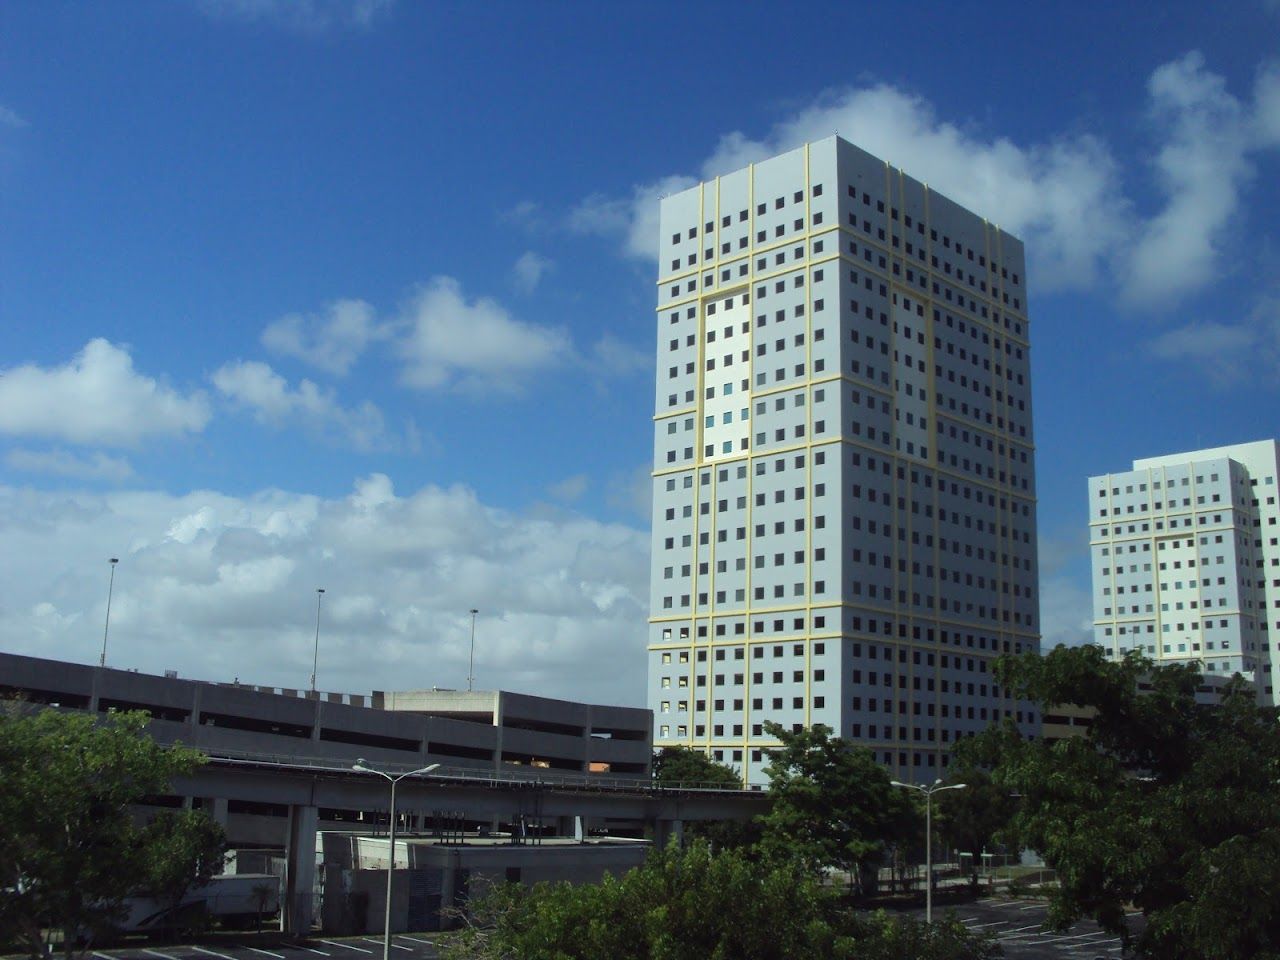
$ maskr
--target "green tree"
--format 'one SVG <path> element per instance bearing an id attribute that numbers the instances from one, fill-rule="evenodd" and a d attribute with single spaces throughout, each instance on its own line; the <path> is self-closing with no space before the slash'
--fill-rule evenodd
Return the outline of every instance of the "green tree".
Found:
<path id="1" fill-rule="evenodd" d="M 119 916 L 121 901 L 145 882 L 145 832 L 134 825 L 129 807 L 146 796 L 164 794 L 172 777 L 191 772 L 204 759 L 196 750 L 161 747 L 143 733 L 148 717 L 139 713 L 111 714 L 103 718 L 54 710 L 14 708 L 0 714 L 0 939 L 21 944 L 33 957 L 47 956 L 57 935 L 69 954 L 76 936 L 101 930 Z"/>
<path id="2" fill-rule="evenodd" d="M 732 768 L 709 757 L 702 751 L 682 746 L 670 746 L 656 751 L 653 758 L 652 767 L 654 782 L 665 787 L 717 787 L 736 788 L 742 785 L 741 774 Z"/>
<path id="3" fill-rule="evenodd" d="M 221 826 L 201 811 L 184 811 L 177 814 L 166 812 L 155 817 L 140 834 L 139 843 L 142 873 L 141 890 L 166 907 L 172 919 L 176 916 L 177 909 L 190 889 L 205 884 L 222 869 L 227 846 L 226 835 Z"/>
<path id="4" fill-rule="evenodd" d="M 982 853 L 994 844 L 998 838 L 1011 824 L 1017 808 L 1017 799 L 994 781 L 990 773 L 975 763 L 966 762 L 966 749 L 971 740 L 961 740 L 953 754 L 955 761 L 949 770 L 948 781 L 967 784 L 965 789 L 939 792 L 934 799 L 935 809 L 935 830 L 948 846 L 960 852 L 969 854 L 975 884 Z"/>
<path id="5" fill-rule="evenodd" d="M 832 736 L 830 729 L 820 724 L 794 733 L 771 721 L 764 726 L 769 735 L 782 741 L 780 747 L 770 750 L 766 773 L 770 779 L 771 810 L 760 818 L 764 831 L 762 847 L 766 853 L 781 857 L 797 857 L 810 869 L 834 867 L 853 872 L 878 865 L 889 845 L 904 837 L 912 837 L 919 831 L 920 815 L 904 792 L 892 787 L 887 772 L 870 751 L 843 738 Z"/>
<path id="6" fill-rule="evenodd" d="M 653 761 L 653 775 L 656 785 L 671 787 L 742 789 L 741 774 L 733 768 L 711 759 L 703 752 L 681 746 L 665 747 L 655 753 Z M 714 849 L 751 847 L 758 841 L 760 834 L 759 826 L 750 821 L 715 820 L 711 821 L 692 821 L 685 824 L 685 834 L 688 839 L 706 839 Z"/>
<path id="7" fill-rule="evenodd" d="M 1014 825 L 1021 840 L 1041 853 L 1058 874 L 1060 886 L 1051 903 L 1050 921 L 1059 928 L 1085 915 L 1123 937 L 1141 956 L 1185 960 L 1237 960 L 1280 957 L 1280 822 L 1276 783 L 1280 776 L 1280 730 L 1275 709 L 1259 707 L 1249 686 L 1236 679 L 1216 706 L 1197 705 L 1195 692 L 1202 679 L 1193 666 L 1157 666 L 1134 654 L 1120 662 L 1107 662 L 1098 647 L 1057 648 L 1045 656 L 1002 658 L 996 676 L 1014 694 L 1042 704 L 1077 704 L 1097 710 L 1086 736 L 1052 743 L 1024 740 L 1010 724 L 987 731 L 975 742 L 974 755 L 994 765 L 994 784 L 1021 797 Z M 1125 911 L 1131 903 L 1145 915 L 1145 925 L 1136 935 L 1126 926 Z"/>
<path id="8" fill-rule="evenodd" d="M 853 911 L 796 861 L 755 862 L 742 851 L 713 852 L 700 841 L 684 849 L 655 850 L 644 866 L 594 885 L 539 885 L 531 889 L 512 884 L 500 886 L 476 904 L 472 924 L 445 952 L 454 960 L 796 960 L 818 957 L 831 960 L 897 960 L 908 956 L 922 960 L 981 960 L 996 955 L 989 941 L 972 936 L 952 917 L 927 929 L 914 920 Z"/>

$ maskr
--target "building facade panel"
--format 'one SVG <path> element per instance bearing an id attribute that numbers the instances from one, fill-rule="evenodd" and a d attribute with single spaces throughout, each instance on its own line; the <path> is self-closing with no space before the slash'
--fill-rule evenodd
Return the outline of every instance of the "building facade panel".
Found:
<path id="1" fill-rule="evenodd" d="M 794 728 L 820 722 L 864 743 L 901 776 L 936 777 L 954 740 L 1006 714 L 1035 732 L 1035 713 L 995 688 L 990 665 L 998 654 L 1038 648 L 1034 465 L 1022 246 L 1017 240 L 846 141 L 830 137 L 663 200 L 658 308 L 659 353 L 655 440 L 650 693 L 657 742 L 699 746 L 760 782 L 769 720 Z"/>
<path id="2" fill-rule="evenodd" d="M 1133 470 L 1091 478 L 1088 483 L 1095 642 L 1115 659 L 1135 650 L 1159 662 L 1199 662 L 1207 676 L 1223 677 L 1239 673 L 1254 684 L 1263 703 L 1276 703 L 1272 675 L 1275 636 L 1280 635 L 1280 518 L 1275 486 L 1280 469 L 1276 441 L 1264 441 L 1133 461 Z"/>

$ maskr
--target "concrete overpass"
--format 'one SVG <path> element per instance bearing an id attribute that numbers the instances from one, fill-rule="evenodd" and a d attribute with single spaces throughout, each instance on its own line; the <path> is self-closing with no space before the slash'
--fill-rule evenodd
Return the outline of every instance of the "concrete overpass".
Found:
<path id="1" fill-rule="evenodd" d="M 660 844 L 680 835 L 687 820 L 746 820 L 765 810 L 767 795 L 756 791 L 713 789 L 662 789 L 650 780 L 652 715 L 648 710 L 577 703 L 508 693 L 420 692 L 370 696 L 323 694 L 163 677 L 0 653 L 0 697 L 98 715 L 111 710 L 143 710 L 152 717 L 147 732 L 160 743 L 181 743 L 201 749 L 211 761 L 192 776 L 176 781 L 166 802 L 199 805 L 225 826 L 234 844 L 286 847 L 285 929 L 296 934 L 310 930 L 318 829 L 375 830 L 388 821 L 389 787 L 383 778 L 351 770 L 358 757 L 393 774 L 441 764 L 429 778 L 405 778 L 397 788 L 397 830 L 420 830 L 440 812 L 467 823 L 529 825 L 569 836 L 583 832 L 585 823 L 625 822 L 642 828 Z"/>
<path id="2" fill-rule="evenodd" d="M 554 824 L 559 835 L 572 835 L 576 824 L 593 821 L 639 821 L 659 845 L 681 837 L 685 822 L 705 820 L 747 820 L 766 810 L 767 795 L 757 791 L 713 789 L 668 789 L 646 782 L 544 779 L 443 769 L 426 776 L 405 778 L 397 788 L 397 815 L 403 829 L 412 830 L 426 811 L 453 810 L 468 820 L 511 822 L 517 818 L 540 824 Z M 279 757 L 211 756 L 209 763 L 194 774 L 174 781 L 174 793 L 195 799 L 225 824 L 229 800 L 268 805 L 286 810 L 286 872 L 284 898 L 284 930 L 301 935 L 311 929 L 316 841 L 322 811 L 386 812 L 389 786 L 382 778 L 352 770 L 346 758 L 295 762 Z"/>

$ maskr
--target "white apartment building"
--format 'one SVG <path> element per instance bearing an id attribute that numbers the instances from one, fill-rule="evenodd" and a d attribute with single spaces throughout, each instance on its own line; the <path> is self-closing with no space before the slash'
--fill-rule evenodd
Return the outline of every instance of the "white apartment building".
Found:
<path id="1" fill-rule="evenodd" d="M 832 136 L 663 199 L 661 212 L 648 702 L 655 712 L 655 744 L 695 746 L 742 770 L 748 782 L 761 783 L 769 719 L 791 729 L 821 723 L 869 748 L 902 779 L 940 776 L 952 742 L 1009 715 L 1031 736 L 1040 726 L 1030 705 L 1010 700 L 994 681 L 991 665 L 999 654 L 1038 649 L 1035 483 L 1025 271 L 1022 242 L 845 140 Z"/>
<path id="2" fill-rule="evenodd" d="M 1095 641 L 1113 658 L 1136 649 L 1158 662 L 1201 661 L 1206 676 L 1221 677 L 1239 673 L 1254 683 L 1261 701 L 1274 704 L 1272 646 L 1280 637 L 1280 515 L 1276 487 L 1280 458 L 1276 441 L 1270 440 L 1135 460 L 1131 471 L 1089 478 L 1089 495 Z"/>

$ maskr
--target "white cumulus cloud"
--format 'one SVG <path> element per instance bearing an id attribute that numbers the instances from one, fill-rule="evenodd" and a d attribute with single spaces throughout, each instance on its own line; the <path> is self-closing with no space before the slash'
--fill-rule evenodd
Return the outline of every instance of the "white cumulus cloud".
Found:
<path id="1" fill-rule="evenodd" d="M 109 558 L 117 555 L 108 663 L 155 672 L 176 668 L 184 676 L 300 687 L 310 676 L 317 586 L 325 588 L 318 680 L 321 689 L 354 693 L 465 684 L 471 607 L 481 610 L 476 631 L 477 684 L 579 699 L 636 704 L 643 702 L 649 540 L 645 531 L 565 513 L 524 515 L 488 507 L 468 488 L 431 486 L 400 494 L 383 474 L 361 478 L 348 495 L 328 499 L 267 489 L 242 498 L 204 490 L 178 495 L 145 490 L 63 494 L 0 486 L 0 583 L 0 646 L 7 651 L 95 663 L 101 643 Z"/>
<path id="2" fill-rule="evenodd" d="M 277 354 L 295 357 L 320 370 L 339 376 L 345 375 L 364 352 L 370 342 L 382 336 L 376 324 L 373 308 L 362 300 L 340 300 L 330 305 L 323 316 L 290 314 L 268 325 L 261 334 L 261 341 L 267 349 Z"/>
<path id="3" fill-rule="evenodd" d="M 402 317 L 402 334 L 398 347 L 402 361 L 401 382 L 410 387 L 421 389 L 452 388 L 509 391 L 520 388 L 529 377 L 559 365 L 572 357 L 572 344 L 565 331 L 520 321 L 498 302 L 488 298 L 467 299 L 458 280 L 440 275 L 426 284 L 413 297 Z"/>
<path id="4" fill-rule="evenodd" d="M 1162 360 L 1192 364 L 1198 371 L 1207 373 L 1216 387 L 1229 388 L 1245 384 L 1252 386 L 1274 382 L 1280 371 L 1280 294 L 1272 293 L 1260 297 L 1248 313 L 1235 321 L 1192 321 L 1167 330 L 1148 341 L 1148 348 L 1152 355 Z"/>
<path id="5" fill-rule="evenodd" d="M 341 29 L 368 29 L 390 12 L 396 0 L 197 0 L 199 8 L 209 17 L 216 19 L 266 24 L 301 33 L 318 33 Z"/>
<path id="6" fill-rule="evenodd" d="M 1126 174 L 1107 141 L 1088 133 L 1063 133 L 1039 142 L 1023 143 L 939 118 L 932 104 L 920 96 L 887 84 L 829 90 L 758 138 L 739 131 L 726 133 L 702 164 L 698 177 L 675 175 L 634 187 L 628 197 L 588 196 L 568 214 L 570 230 L 619 237 L 624 255 L 653 259 L 656 255 L 658 198 L 836 132 L 1026 241 L 1036 290 L 1089 289 L 1104 283 L 1120 289 L 1131 304 L 1156 305 L 1203 287 L 1216 272 L 1224 226 L 1232 219 L 1252 175 L 1251 154 L 1280 145 L 1280 69 L 1271 64 L 1259 72 L 1251 104 L 1229 94 L 1224 79 L 1206 68 L 1202 55 L 1194 52 L 1154 70 L 1148 88 L 1152 134 L 1159 146 L 1154 165 L 1164 196 L 1158 209 L 1145 215 L 1124 189 Z M 1132 176 L 1148 178 L 1146 170 L 1135 170 Z"/>
<path id="7" fill-rule="evenodd" d="M 184 394 L 136 371 L 128 350 L 99 338 L 90 341 L 69 363 L 51 368 L 30 364 L 0 370 L 0 434 L 50 438 L 87 446 L 132 447 L 147 437 L 201 432 L 211 418 L 209 403 L 201 390 Z"/>
<path id="8" fill-rule="evenodd" d="M 14 128 L 22 128 L 28 126 L 28 122 L 23 117 L 10 107 L 0 104 L 0 126 L 6 126 Z"/>
<path id="9" fill-rule="evenodd" d="M 1167 134 L 1154 164 L 1159 183 L 1167 198 L 1164 209 L 1141 226 L 1122 289 L 1128 299 L 1143 302 L 1171 301 L 1202 286 L 1214 275 L 1222 234 L 1238 207 L 1243 186 L 1253 173 L 1247 156 L 1251 143 L 1249 116 L 1243 104 L 1228 92 L 1224 78 L 1207 70 L 1202 55 L 1195 51 L 1156 69 L 1148 83 L 1153 122 Z"/>
<path id="10" fill-rule="evenodd" d="M 339 403 L 332 392 L 304 378 L 295 389 L 268 365 L 258 361 L 236 361 L 224 365 L 212 375 L 212 382 L 221 394 L 238 407 L 250 411 L 258 422 L 275 427 L 297 424 L 320 436 L 342 441 L 363 452 L 386 449 L 392 446 L 381 411 L 368 400 L 355 407 L 346 408 Z"/>
<path id="11" fill-rule="evenodd" d="M 553 261 L 533 251 L 527 251 L 518 258 L 513 267 L 513 276 L 517 290 L 527 295 L 531 294 L 536 290 L 545 274 L 554 267 Z"/>
<path id="12" fill-rule="evenodd" d="M 114 457 L 98 451 L 83 455 L 59 449 L 40 451 L 21 449 L 12 449 L 5 454 L 5 462 L 11 469 L 27 472 L 88 479 L 100 479 L 115 482 L 122 482 L 130 478 L 134 472 L 128 460 L 120 457 Z"/>
<path id="13" fill-rule="evenodd" d="M 570 230 L 579 233 L 605 236 L 616 235 L 621 236 L 623 252 L 628 256 L 655 259 L 658 243 L 658 207 L 661 197 L 687 189 L 698 182 L 688 175 L 673 175 L 651 183 L 635 186 L 628 198 L 611 198 L 598 194 L 587 197 L 570 212 L 567 223 Z"/>

